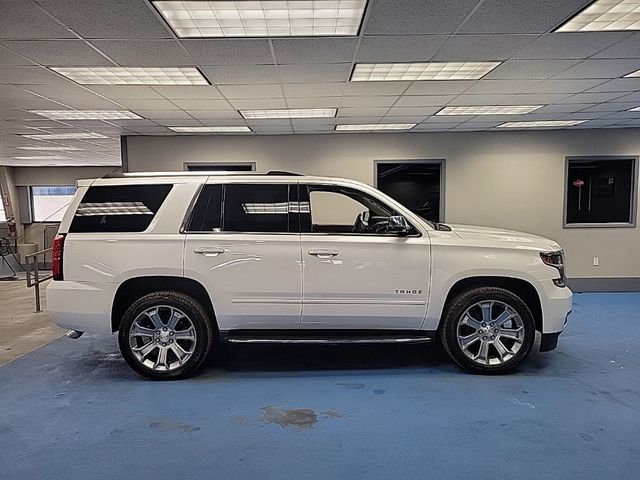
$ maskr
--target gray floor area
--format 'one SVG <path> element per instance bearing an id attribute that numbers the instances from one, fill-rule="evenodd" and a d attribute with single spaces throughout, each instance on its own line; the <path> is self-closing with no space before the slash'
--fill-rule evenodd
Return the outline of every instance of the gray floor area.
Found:
<path id="1" fill-rule="evenodd" d="M 545 354 L 534 353 L 519 373 L 500 377 L 473 376 L 462 373 L 448 361 L 439 348 L 419 346 L 295 347 L 226 347 L 218 351 L 198 377 L 186 381 L 152 382 L 137 377 L 121 360 L 113 337 L 86 336 L 78 340 L 61 338 L 0 368 L 0 462 L 2 479 L 109 479 L 113 478 L 328 479 L 542 479 L 638 479 L 640 465 L 640 294 L 592 294 L 575 296 L 574 312 L 557 351 Z"/>

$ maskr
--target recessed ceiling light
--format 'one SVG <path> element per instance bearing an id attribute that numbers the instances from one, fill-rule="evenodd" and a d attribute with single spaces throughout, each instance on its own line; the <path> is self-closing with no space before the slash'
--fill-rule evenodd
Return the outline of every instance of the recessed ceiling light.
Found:
<path id="1" fill-rule="evenodd" d="M 49 118 L 53 120 L 113 120 L 136 119 L 141 119 L 143 118 L 130 111 L 124 110 L 29 110 L 29 112 Z"/>
<path id="2" fill-rule="evenodd" d="M 426 80 L 462 80 L 479 79 L 498 66 L 502 62 L 427 62 L 425 63 L 390 63 L 372 64 L 362 63 L 356 64 L 350 81 L 403 81 Z"/>
<path id="3" fill-rule="evenodd" d="M 264 1 L 175 1 L 153 1 L 160 13 L 179 37 L 258 37 L 321 36 L 354 36 L 358 34 L 367 0 Z"/>
<path id="4" fill-rule="evenodd" d="M 15 148 L 23 150 L 44 151 L 79 151 L 84 150 L 76 147 L 66 146 L 26 146 L 22 147 L 17 147 Z"/>
<path id="5" fill-rule="evenodd" d="M 231 126 L 191 127 L 185 126 L 187 127 L 166 127 L 171 130 L 180 133 L 250 133 L 252 132 L 250 128 L 246 126 Z"/>
<path id="6" fill-rule="evenodd" d="M 342 124 L 336 125 L 335 130 L 338 131 L 368 131 L 391 130 L 408 130 L 416 126 L 416 123 L 399 124 L 389 123 L 384 124 Z"/>
<path id="7" fill-rule="evenodd" d="M 640 0 L 597 0 L 569 20 L 556 30 L 558 32 L 603 31 L 640 30 Z"/>
<path id="8" fill-rule="evenodd" d="M 165 67 L 52 67 L 52 70 L 80 84 L 107 85 L 210 85 L 207 80 L 197 68 Z"/>
<path id="9" fill-rule="evenodd" d="M 11 157 L 11 158 L 19 160 L 60 160 L 67 159 L 67 157 L 60 156 L 54 155 L 46 155 L 42 156 L 17 156 Z"/>
<path id="10" fill-rule="evenodd" d="M 533 128 L 556 127 L 565 127 L 577 125 L 587 122 L 587 120 L 567 120 L 565 121 L 534 121 L 508 122 L 497 126 L 497 128 Z"/>
<path id="11" fill-rule="evenodd" d="M 98 133 L 90 132 L 81 132 L 77 133 L 70 133 L 48 134 L 35 134 L 19 135 L 26 138 L 42 140 L 55 140 L 78 139 L 100 139 L 109 138 L 106 136 Z"/>
<path id="12" fill-rule="evenodd" d="M 624 76 L 624 78 L 635 78 L 640 77 L 640 70 L 638 70 Z"/>
<path id="13" fill-rule="evenodd" d="M 488 115 L 526 114 L 543 107 L 540 105 L 507 105 L 505 106 L 453 106 L 445 107 L 436 113 L 436 115 Z"/>
<path id="14" fill-rule="evenodd" d="M 274 109 L 244 110 L 240 110 L 241 115 L 246 119 L 271 119 L 294 118 L 314 118 L 335 117 L 337 112 L 337 108 L 315 108 L 311 109 Z"/>

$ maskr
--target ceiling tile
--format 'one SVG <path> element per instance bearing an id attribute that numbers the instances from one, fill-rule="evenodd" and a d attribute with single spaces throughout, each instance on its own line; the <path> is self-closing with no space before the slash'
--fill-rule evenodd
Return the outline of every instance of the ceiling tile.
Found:
<path id="1" fill-rule="evenodd" d="M 398 101 L 396 105 L 400 107 L 423 106 L 436 106 L 443 107 L 456 98 L 455 96 L 402 96 Z"/>
<path id="2" fill-rule="evenodd" d="M 464 92 L 466 94 L 471 94 L 475 95 L 480 94 L 513 94 L 520 93 L 532 87 L 541 81 L 537 80 L 530 80 L 515 79 L 511 80 L 480 80 L 478 81 Z"/>
<path id="3" fill-rule="evenodd" d="M 511 0 L 507 2 L 503 0 L 485 0 L 480 6 L 460 28 L 460 33 L 544 33 L 555 28 L 591 2 L 593 0 L 539 0 L 535 1 L 527 0 Z"/>
<path id="4" fill-rule="evenodd" d="M 521 59 L 584 59 L 629 36 L 629 33 L 623 32 L 557 32 L 544 35 L 540 37 L 529 46 L 517 54 L 514 58 Z"/>
<path id="5" fill-rule="evenodd" d="M 336 108 L 341 106 L 342 102 L 342 97 L 287 97 L 286 104 L 288 108 Z M 323 120 L 327 120 L 325 117 Z"/>
<path id="6" fill-rule="evenodd" d="M 185 112 L 181 110 L 176 109 L 174 110 L 136 110 L 136 113 L 146 119 L 153 120 L 163 124 L 168 124 L 174 119 L 188 119 L 192 117 Z"/>
<path id="7" fill-rule="evenodd" d="M 640 78 L 619 78 L 604 82 L 588 90 L 588 92 L 610 92 L 625 91 L 629 92 L 636 91 L 640 91 Z"/>
<path id="8" fill-rule="evenodd" d="M 626 92 L 612 92 L 608 93 L 581 93 L 569 96 L 563 99 L 558 101 L 557 103 L 601 103 L 610 101 L 624 96 Z"/>
<path id="9" fill-rule="evenodd" d="M 355 108 L 349 107 L 343 107 L 338 110 L 338 117 L 368 116 L 372 116 L 372 117 L 385 115 L 388 109 L 387 107 L 364 107 L 366 108 L 359 107 Z"/>
<path id="10" fill-rule="evenodd" d="M 285 95 L 293 97 L 301 97 L 305 96 L 316 97 L 342 96 L 345 87 L 345 83 L 306 83 L 304 84 L 287 84 L 283 85 Z"/>
<path id="11" fill-rule="evenodd" d="M 114 101 L 128 109 L 155 110 L 166 110 L 177 109 L 176 105 L 169 101 L 164 99 L 118 99 Z"/>
<path id="12" fill-rule="evenodd" d="M 53 15 L 65 25 L 85 38 L 91 39 L 104 38 L 170 38 L 170 32 L 155 16 L 148 5 L 142 0 L 104 0 L 88 2 L 84 0 L 38 0 L 44 9 Z"/>
<path id="13" fill-rule="evenodd" d="M 463 94 L 454 98 L 449 104 L 453 106 L 465 106 L 488 105 L 498 105 L 511 104 L 510 100 L 514 96 L 510 94 L 501 95 L 499 94 L 487 95 L 471 95 Z M 525 105 L 518 102 L 513 105 Z"/>
<path id="14" fill-rule="evenodd" d="M 198 39 L 196 40 L 181 40 L 181 42 L 194 59 L 197 64 L 202 66 L 211 65 L 257 65 L 261 64 L 265 65 L 274 63 L 270 52 L 268 40 L 262 39 Z"/>
<path id="15" fill-rule="evenodd" d="M 226 98 L 233 99 L 269 98 L 277 98 L 282 97 L 282 90 L 280 85 L 272 84 L 267 84 L 263 85 L 222 85 L 218 87 L 220 91 Z"/>
<path id="16" fill-rule="evenodd" d="M 351 96 L 374 95 L 398 95 L 403 93 L 409 86 L 411 82 L 401 82 L 385 81 L 383 82 L 349 82 L 346 86 L 344 95 Z"/>
<path id="17" fill-rule="evenodd" d="M 351 62 L 357 43 L 357 39 L 345 38 L 319 38 L 299 39 L 278 39 L 272 41 L 276 59 L 278 64 L 300 64 L 313 63 L 311 64 Z"/>
<path id="18" fill-rule="evenodd" d="M 173 100 L 173 103 L 179 107 L 184 110 L 192 111 L 199 110 L 220 110 L 229 109 L 230 107 L 229 103 L 225 100 L 221 99 L 214 100 L 210 99 L 184 99 L 182 100 Z"/>
<path id="19" fill-rule="evenodd" d="M 187 86 L 170 85 L 166 86 L 154 86 L 152 89 L 164 97 L 171 100 L 178 99 L 216 99 L 223 98 L 217 87 L 213 86 Z"/>
<path id="20" fill-rule="evenodd" d="M 389 109 L 387 115 L 390 116 L 413 116 L 411 117 L 420 116 L 425 117 L 434 114 L 441 109 L 441 107 L 423 106 L 396 106 Z"/>
<path id="21" fill-rule="evenodd" d="M 621 77 L 636 70 L 640 69 L 640 59 L 588 59 L 576 65 L 555 75 L 557 78 L 573 78 L 577 79 L 592 78 L 600 78 L 604 79 Z"/>
<path id="22" fill-rule="evenodd" d="M 405 91 L 405 95 L 436 95 L 459 94 L 463 92 L 476 83 L 475 81 L 457 80 L 451 81 L 419 81 L 415 82 Z"/>
<path id="23" fill-rule="evenodd" d="M 0 82 L 17 85 L 57 84 L 61 84 L 72 85 L 70 81 L 59 75 L 50 71 L 45 68 L 37 66 L 3 66 L 0 70 Z"/>
<path id="24" fill-rule="evenodd" d="M 595 58 L 607 58 L 611 59 L 630 58 L 640 58 L 640 33 L 634 33 L 629 35 L 623 40 L 593 56 Z M 597 32 L 600 34 L 603 32 Z"/>
<path id="25" fill-rule="evenodd" d="M 477 3 L 477 0 L 395 0 L 390 2 L 380 1 L 370 2 L 367 24 L 363 27 L 365 35 L 380 34 L 423 34 L 427 32 L 435 34 L 452 34 L 460 24 L 471 11 Z"/>
<path id="26" fill-rule="evenodd" d="M 366 63 L 401 62 L 422 62 L 429 61 L 448 38 L 444 35 L 400 35 L 396 36 L 380 36 L 364 37 L 359 45 L 356 57 L 356 62 Z"/>
<path id="27" fill-rule="evenodd" d="M 286 108 L 285 98 L 277 98 L 261 99 L 255 98 L 253 99 L 236 99 L 230 100 L 231 105 L 237 109 L 279 109 Z"/>
<path id="28" fill-rule="evenodd" d="M 4 46 L 42 65 L 51 66 L 91 66 L 112 65 L 112 63 L 82 40 L 37 40 L 33 41 L 9 41 L 3 42 Z"/>
<path id="29" fill-rule="evenodd" d="M 55 21 L 33 2 L 25 0 L 16 0 L 12 1 L 2 0 L 2 13 L 0 16 L 0 38 L 11 39 L 22 39 L 45 38 L 49 39 L 60 38 L 74 38 L 74 35 L 70 32 L 62 25 Z"/>
<path id="30" fill-rule="evenodd" d="M 486 79 L 545 79 L 555 75 L 579 63 L 577 60 L 510 60 L 501 65 L 484 77 Z"/>
<path id="31" fill-rule="evenodd" d="M 341 63 L 337 64 L 311 65 L 280 65 L 279 70 L 283 83 L 296 83 L 335 82 L 348 81 L 350 76 L 351 66 L 349 63 Z"/>
<path id="32" fill-rule="evenodd" d="M 163 97 L 149 86 L 125 85 L 91 85 L 86 88 L 98 94 L 106 97 L 110 99 L 143 99 L 147 100 L 152 99 L 160 99 Z"/>
<path id="33" fill-rule="evenodd" d="M 570 79 L 550 79 L 537 83 L 525 91 L 528 93 L 540 93 L 544 94 L 549 93 L 561 93 L 572 94 L 579 93 L 603 82 L 601 79 L 576 80 Z"/>
<path id="34" fill-rule="evenodd" d="M 567 94 L 532 94 L 524 93 L 522 94 L 518 94 L 513 96 L 508 99 L 508 104 L 519 105 L 546 105 L 558 102 L 568 96 Z"/>
<path id="35" fill-rule="evenodd" d="M 178 42 L 173 40 L 95 40 L 90 42 L 97 48 L 120 66 L 141 66 L 160 67 L 164 66 L 168 67 L 189 66 L 195 65 L 194 60 L 189 56 Z"/>
<path id="36" fill-rule="evenodd" d="M 253 84 L 280 83 L 280 77 L 277 69 L 275 65 L 253 65 L 249 66 L 206 66 L 201 68 L 202 71 L 213 84 L 234 84 L 238 85 Z"/>
<path id="37" fill-rule="evenodd" d="M 505 60 L 511 57 L 531 42 L 537 37 L 529 35 L 456 35 L 449 38 L 442 49 L 440 49 L 434 58 L 435 61 L 480 61 Z"/>
<path id="38" fill-rule="evenodd" d="M 191 111 L 187 111 L 191 117 L 195 118 L 206 124 L 211 125 L 217 125 L 212 121 L 224 121 L 228 119 L 237 119 L 242 120 L 241 115 L 235 110 L 230 109 L 228 110 L 219 110 Z"/>
<path id="39" fill-rule="evenodd" d="M 389 107 L 395 104 L 399 98 L 398 96 L 352 96 L 343 98 L 342 105 L 344 107 Z"/>
<path id="40" fill-rule="evenodd" d="M 24 65 L 33 65 L 34 63 L 27 59 L 22 56 L 12 52 L 4 47 L 0 46 L 0 65 L 13 65 L 17 66 Z"/>

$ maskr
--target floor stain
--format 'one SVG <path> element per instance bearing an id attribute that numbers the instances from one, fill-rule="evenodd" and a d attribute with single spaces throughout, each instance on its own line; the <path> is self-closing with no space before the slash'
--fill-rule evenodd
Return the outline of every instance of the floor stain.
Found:
<path id="1" fill-rule="evenodd" d="M 182 423 L 174 420 L 161 420 L 150 423 L 150 427 L 162 430 L 177 430 L 184 433 L 194 432 L 200 430 L 200 427 Z"/>
<path id="2" fill-rule="evenodd" d="M 365 384 L 361 383 L 336 383 L 336 385 L 346 387 L 344 388 L 351 389 L 363 389 L 365 388 Z"/>
<path id="3" fill-rule="evenodd" d="M 335 410 L 327 410 L 329 411 L 320 412 L 321 414 L 327 417 L 336 418 L 342 418 L 343 416 L 341 413 Z"/>
<path id="4" fill-rule="evenodd" d="M 373 392 L 376 395 L 381 395 L 386 393 L 387 392 L 383 389 L 374 389 Z"/>
<path id="5" fill-rule="evenodd" d="M 275 423 L 283 428 L 290 427 L 294 427 L 304 429 L 308 429 L 313 428 L 318 421 L 318 416 L 312 409 L 284 409 L 272 406 L 267 406 L 262 408 L 264 414 L 260 419 L 268 423 Z"/>
<path id="6" fill-rule="evenodd" d="M 515 404 L 519 406 L 523 406 L 529 408 L 534 409 L 536 408 L 534 404 L 527 402 L 523 402 L 515 398 L 509 398 L 508 400 Z"/>

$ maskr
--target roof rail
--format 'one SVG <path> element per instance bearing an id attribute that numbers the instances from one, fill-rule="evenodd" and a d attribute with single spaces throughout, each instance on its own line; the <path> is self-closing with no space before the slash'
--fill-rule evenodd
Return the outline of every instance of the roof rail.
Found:
<path id="1" fill-rule="evenodd" d="M 271 170 L 266 173 L 266 175 L 281 176 L 303 176 L 305 175 L 299 173 L 293 172 L 284 171 L 276 170 Z"/>

